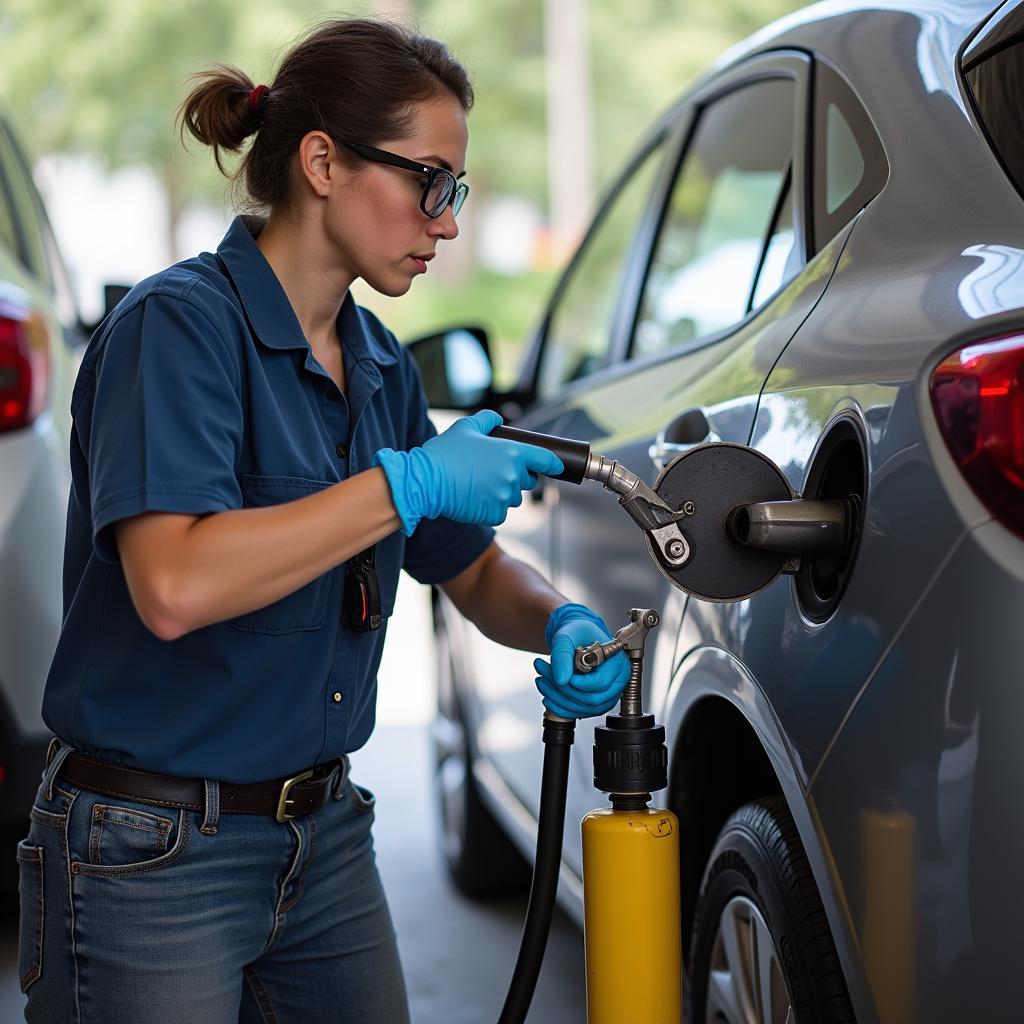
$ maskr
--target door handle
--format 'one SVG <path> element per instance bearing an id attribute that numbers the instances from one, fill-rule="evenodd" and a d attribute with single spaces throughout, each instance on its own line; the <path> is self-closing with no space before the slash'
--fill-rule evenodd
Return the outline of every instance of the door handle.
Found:
<path id="1" fill-rule="evenodd" d="M 698 406 L 685 411 L 671 421 L 669 425 L 657 434 L 655 441 L 649 448 L 649 456 L 660 471 L 677 456 L 701 444 L 721 441 L 720 437 L 713 432 L 704 410 Z"/>

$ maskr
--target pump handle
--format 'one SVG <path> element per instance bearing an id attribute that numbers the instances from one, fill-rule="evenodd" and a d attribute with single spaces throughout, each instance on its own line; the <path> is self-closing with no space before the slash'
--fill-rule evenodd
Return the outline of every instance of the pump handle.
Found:
<path id="1" fill-rule="evenodd" d="M 586 472 L 591 452 L 589 443 L 501 425 L 493 429 L 490 436 L 519 442 L 544 448 L 556 454 L 564 465 L 564 471 L 553 479 L 579 484 L 586 478 Z"/>

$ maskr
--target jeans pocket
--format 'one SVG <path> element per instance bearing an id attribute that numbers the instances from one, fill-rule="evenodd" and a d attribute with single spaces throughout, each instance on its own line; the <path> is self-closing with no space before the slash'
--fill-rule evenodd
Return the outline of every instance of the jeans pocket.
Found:
<path id="1" fill-rule="evenodd" d="M 191 815 L 187 811 L 167 809 L 148 804 L 124 801 L 112 805 L 98 795 L 82 791 L 78 797 L 68 821 L 68 844 L 71 874 L 77 876 L 108 877 L 138 875 L 160 870 L 178 861 L 189 847 Z"/>
<path id="2" fill-rule="evenodd" d="M 43 847 L 30 845 L 27 840 L 22 840 L 17 846 L 17 858 L 19 873 L 20 912 L 19 931 L 18 974 L 21 991 L 25 992 L 41 976 L 43 951 Z"/>
<path id="3" fill-rule="evenodd" d="M 120 866 L 148 861 L 166 853 L 173 824 L 172 818 L 124 806 L 96 803 L 92 808 L 88 848 L 88 863 L 95 865 Z"/>

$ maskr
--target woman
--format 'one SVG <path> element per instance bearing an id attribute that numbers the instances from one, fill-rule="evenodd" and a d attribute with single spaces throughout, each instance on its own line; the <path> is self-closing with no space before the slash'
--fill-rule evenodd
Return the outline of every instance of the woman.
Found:
<path id="1" fill-rule="evenodd" d="M 373 728 L 376 672 L 400 569 L 442 588 L 462 613 L 497 642 L 554 655 L 536 663 L 546 706 L 568 718 L 603 713 L 614 704 L 629 671 L 621 655 L 588 678 L 573 677 L 574 646 L 609 638 L 605 623 L 499 549 L 491 530 L 541 474 L 561 471 L 559 459 L 541 449 L 487 437 L 501 417 L 481 412 L 435 435 L 415 367 L 401 346 L 349 293 L 357 277 L 388 296 L 406 293 L 443 241 L 456 238 L 472 91 L 466 73 L 441 44 L 376 21 L 326 22 L 293 48 L 268 88 L 225 66 L 203 74 L 182 107 L 182 127 L 221 155 L 255 136 L 237 171 L 250 204 L 268 216 L 236 219 L 216 252 L 182 262 L 139 284 L 93 336 L 73 393 L 72 485 L 65 559 L 65 622 L 46 688 L 43 715 L 55 734 L 28 837 L 19 847 L 22 893 L 21 975 L 29 1022 L 402 1022 L 408 1013 L 395 942 L 371 847 L 372 796 L 348 780 L 348 753 L 364 744 Z"/>

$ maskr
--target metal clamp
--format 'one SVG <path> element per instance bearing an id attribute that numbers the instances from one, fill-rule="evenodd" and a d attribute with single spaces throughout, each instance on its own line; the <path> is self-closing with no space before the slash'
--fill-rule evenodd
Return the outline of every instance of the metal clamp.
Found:
<path id="1" fill-rule="evenodd" d="M 630 623 L 618 630 L 611 641 L 602 644 L 598 642 L 584 647 L 578 647 L 575 652 L 574 663 L 577 672 L 590 673 L 610 657 L 621 651 L 625 652 L 630 662 L 630 679 L 623 692 L 621 700 L 622 715 L 632 717 L 642 715 L 641 681 L 645 642 L 649 631 L 660 623 L 660 615 L 655 609 L 630 609 Z"/>
<path id="2" fill-rule="evenodd" d="M 632 661 L 642 657 L 647 634 L 650 630 L 659 624 L 661 618 L 655 609 L 630 609 L 631 622 L 616 632 L 612 640 L 603 644 L 599 642 L 576 649 L 574 661 L 576 670 L 582 673 L 589 673 L 604 663 L 607 659 L 620 651 L 625 651 Z"/>
<path id="3" fill-rule="evenodd" d="M 679 522 L 694 513 L 694 503 L 687 500 L 679 510 L 673 509 L 650 487 L 620 463 L 592 453 L 588 461 L 585 478 L 601 483 L 607 489 L 619 495 L 619 504 L 642 530 L 646 532 L 667 563 L 675 569 L 685 565 L 691 554 L 690 544 L 678 526 Z"/>

